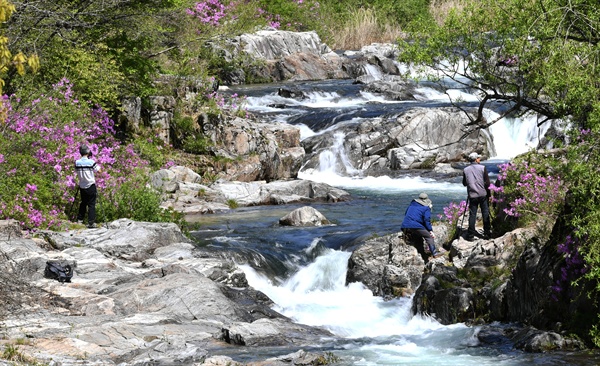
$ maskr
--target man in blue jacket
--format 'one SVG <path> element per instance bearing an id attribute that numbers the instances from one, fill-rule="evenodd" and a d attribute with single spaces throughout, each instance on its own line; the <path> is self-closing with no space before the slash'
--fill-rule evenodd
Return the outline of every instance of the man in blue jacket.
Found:
<path id="1" fill-rule="evenodd" d="M 417 199 L 413 199 L 406 211 L 404 219 L 401 226 L 402 231 L 409 242 L 413 244 L 426 262 L 428 257 L 423 248 L 423 240 L 425 241 L 432 256 L 435 258 L 443 254 L 442 252 L 436 250 L 433 229 L 431 223 L 431 213 L 432 203 L 426 193 L 421 193 Z"/>

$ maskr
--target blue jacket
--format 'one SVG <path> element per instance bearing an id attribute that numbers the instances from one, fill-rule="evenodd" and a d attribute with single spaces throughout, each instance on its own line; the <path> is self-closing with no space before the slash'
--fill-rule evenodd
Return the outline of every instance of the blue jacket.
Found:
<path id="1" fill-rule="evenodd" d="M 428 206 L 424 206 L 414 200 L 410 204 L 405 213 L 405 216 L 400 229 L 424 229 L 432 232 L 431 217 L 431 208 Z"/>

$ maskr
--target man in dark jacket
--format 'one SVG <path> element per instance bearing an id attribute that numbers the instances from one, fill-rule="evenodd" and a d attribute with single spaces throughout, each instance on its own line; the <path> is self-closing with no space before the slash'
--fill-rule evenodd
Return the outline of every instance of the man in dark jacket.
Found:
<path id="1" fill-rule="evenodd" d="M 431 223 L 431 212 L 432 204 L 426 193 L 421 193 L 417 199 L 412 200 L 405 213 L 405 216 L 401 226 L 402 231 L 409 242 L 414 245 L 425 261 L 429 258 L 423 247 L 423 240 L 425 240 L 430 252 L 433 257 L 438 257 L 444 253 L 436 250 L 433 229 Z"/>
<path id="2" fill-rule="evenodd" d="M 488 200 L 490 195 L 489 187 L 490 183 L 488 172 L 485 166 L 480 164 L 481 156 L 477 153 L 473 152 L 469 156 L 470 165 L 463 170 L 463 185 L 467 187 L 469 207 L 469 225 L 466 239 L 471 241 L 478 234 L 475 228 L 478 207 L 482 214 L 484 229 L 484 238 L 489 239 L 491 236 L 491 227 L 489 209 L 489 204 Z"/>

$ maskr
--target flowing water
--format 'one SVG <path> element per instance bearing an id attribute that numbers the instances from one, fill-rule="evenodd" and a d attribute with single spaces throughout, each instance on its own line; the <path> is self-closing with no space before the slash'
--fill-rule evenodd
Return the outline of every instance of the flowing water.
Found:
<path id="1" fill-rule="evenodd" d="M 514 350 L 511 344 L 499 338 L 489 344 L 481 344 L 477 335 L 483 328 L 459 324 L 444 326 L 431 318 L 412 315 L 410 297 L 388 301 L 375 296 L 360 283 L 345 285 L 347 262 L 353 248 L 368 237 L 398 232 L 406 206 L 421 192 L 427 192 L 434 203 L 433 215 L 442 214 L 442 206 L 465 199 L 466 192 L 458 177 L 437 179 L 409 175 L 391 178 L 362 176 L 356 168 L 348 165 L 343 176 L 330 162 L 335 155 L 343 160 L 342 134 L 331 148 L 321 154 L 319 169 L 300 172 L 299 178 L 323 182 L 347 190 L 353 196 L 349 202 L 311 204 L 334 224 L 329 226 L 305 228 L 279 226 L 277 220 L 301 205 L 292 205 L 237 208 L 228 213 L 196 217 L 202 228 L 193 234 L 199 245 L 210 249 L 228 252 L 242 267 L 251 285 L 269 296 L 276 304 L 275 310 L 303 324 L 322 327 L 339 336 L 342 341 L 324 341 L 314 349 L 329 350 L 342 359 L 339 364 L 353 365 L 584 365 L 597 363 L 589 356 L 578 354 L 529 354 Z M 247 96 L 249 109 L 274 123 L 289 123 L 300 126 L 303 138 L 334 128 L 336 124 L 351 121 L 357 122 L 414 106 L 435 106 L 450 105 L 445 94 L 427 85 L 422 86 L 420 100 L 409 102 L 389 102 L 378 96 L 361 92 L 359 85 L 340 80 L 296 84 L 292 87 L 302 89 L 309 98 L 301 100 L 283 98 L 277 95 L 278 85 L 241 86 L 232 91 Z M 537 128 L 535 118 L 520 120 L 502 120 L 489 131 L 495 140 L 501 142 L 496 148 L 496 160 L 508 159 L 534 146 L 543 129 Z M 254 350 L 231 353 L 234 359 L 241 361 L 264 357 L 267 351 Z M 476 99 L 465 90 L 454 90 L 450 93 L 461 93 L 468 104 Z M 295 351 L 291 349 L 277 350 L 274 354 L 285 354 Z"/>

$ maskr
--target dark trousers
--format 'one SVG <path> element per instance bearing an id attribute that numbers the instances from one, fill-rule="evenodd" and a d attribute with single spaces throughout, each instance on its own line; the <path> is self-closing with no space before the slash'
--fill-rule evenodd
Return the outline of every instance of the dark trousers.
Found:
<path id="1" fill-rule="evenodd" d="M 79 221 L 83 221 L 85 217 L 86 211 L 87 207 L 88 219 L 88 225 L 95 224 L 96 214 L 95 208 L 97 196 L 97 189 L 95 184 L 94 184 L 86 189 L 80 188 L 81 201 L 79 207 L 77 219 Z"/>
<path id="2" fill-rule="evenodd" d="M 469 222 L 468 235 L 471 237 L 477 234 L 475 227 L 477 216 L 477 211 L 480 207 L 482 215 L 484 228 L 484 235 L 491 235 L 491 228 L 489 207 L 488 198 L 486 197 L 477 197 L 475 198 L 469 198 Z"/>
<path id="3" fill-rule="evenodd" d="M 415 247 L 424 260 L 427 261 L 428 256 L 425 252 L 423 244 L 424 239 L 430 251 L 431 255 L 436 254 L 435 241 L 428 230 L 422 229 L 402 229 L 402 230 L 406 237 L 408 242 Z"/>

